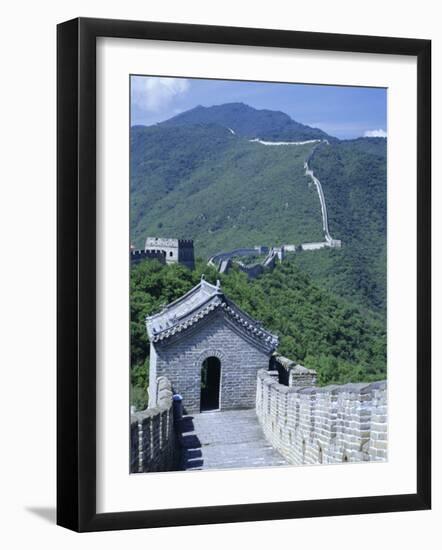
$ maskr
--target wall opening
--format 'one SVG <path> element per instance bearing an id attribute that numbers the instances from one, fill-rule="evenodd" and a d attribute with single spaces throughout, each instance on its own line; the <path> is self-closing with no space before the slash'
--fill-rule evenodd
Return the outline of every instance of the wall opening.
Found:
<path id="1" fill-rule="evenodd" d="M 318 460 L 319 464 L 322 464 L 323 462 L 323 451 L 321 446 L 319 446 L 318 451 Z"/>
<path id="2" fill-rule="evenodd" d="M 205 411 L 216 410 L 220 409 L 220 385 L 221 365 L 220 360 L 216 357 L 209 357 L 203 361 L 201 372 L 201 391 L 200 408 L 201 412 Z"/>

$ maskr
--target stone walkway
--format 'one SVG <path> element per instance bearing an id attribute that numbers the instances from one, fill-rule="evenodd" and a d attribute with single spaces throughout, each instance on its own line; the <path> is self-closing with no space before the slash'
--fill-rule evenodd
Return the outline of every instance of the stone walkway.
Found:
<path id="1" fill-rule="evenodd" d="M 238 468 L 251 468 L 287 465 L 285 459 L 265 440 L 254 409 L 243 410 L 207 412 L 198 414 L 185 416 L 181 422 L 181 443 L 183 447 L 182 469 L 187 470 Z"/>

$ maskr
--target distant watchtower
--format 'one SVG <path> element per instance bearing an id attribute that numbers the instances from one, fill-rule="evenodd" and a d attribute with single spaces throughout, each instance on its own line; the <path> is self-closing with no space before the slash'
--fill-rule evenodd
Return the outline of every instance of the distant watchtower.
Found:
<path id="1" fill-rule="evenodd" d="M 195 266 L 193 240 L 169 238 L 151 237 L 147 237 L 145 244 L 145 252 L 158 251 L 165 254 L 165 260 L 167 264 L 178 263 L 183 265 L 193 270 Z"/>

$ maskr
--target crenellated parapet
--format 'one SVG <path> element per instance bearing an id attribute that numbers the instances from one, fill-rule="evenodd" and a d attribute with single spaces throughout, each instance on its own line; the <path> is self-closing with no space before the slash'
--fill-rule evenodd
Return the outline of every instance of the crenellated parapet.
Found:
<path id="1" fill-rule="evenodd" d="M 164 251 L 160 250 L 150 250 L 132 249 L 130 252 L 130 256 L 131 264 L 135 264 L 141 261 L 146 260 L 156 260 L 163 264 L 167 263 L 166 262 L 166 255 Z"/>
<path id="2" fill-rule="evenodd" d="M 387 381 L 327 386 L 321 388 L 313 386 L 287 386 L 279 383 L 279 377 L 270 371 L 260 370 L 257 379 L 256 412 L 266 438 L 291 464 L 309 464 L 372 461 L 383 461 L 387 459 Z"/>
<path id="3" fill-rule="evenodd" d="M 191 269 L 194 269 L 195 265 L 193 240 L 189 239 L 166 238 L 160 237 L 147 237 L 145 243 L 145 251 L 159 251 L 165 255 L 165 261 L 167 264 L 178 263 L 183 265 Z"/>
<path id="4" fill-rule="evenodd" d="M 279 381 L 285 385 L 290 386 L 298 386 L 302 387 L 307 386 L 315 386 L 317 381 L 317 373 L 315 370 L 306 368 L 298 363 L 275 352 L 272 357 L 270 366 L 272 370 L 277 370 Z"/>
<path id="5" fill-rule="evenodd" d="M 177 440 L 174 427 L 173 406 L 173 397 L 171 383 L 166 377 L 159 377 L 157 381 L 157 405 L 140 412 L 132 413 L 131 418 L 130 434 L 131 440 L 131 473 L 144 472 L 167 471 L 174 469 L 179 459 L 179 453 L 177 449 Z"/>

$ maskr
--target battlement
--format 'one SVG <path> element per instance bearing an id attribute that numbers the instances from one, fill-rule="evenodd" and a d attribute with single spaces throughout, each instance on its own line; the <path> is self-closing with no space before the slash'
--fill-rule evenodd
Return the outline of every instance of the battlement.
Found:
<path id="1" fill-rule="evenodd" d="M 160 237 L 147 237 L 145 243 L 145 251 L 159 251 L 165 254 L 165 262 L 168 264 L 179 263 L 193 270 L 195 265 L 193 240 L 189 239 L 166 238 Z"/>
<path id="2" fill-rule="evenodd" d="M 178 245 L 184 247 L 192 247 L 193 249 L 194 244 L 192 239 L 178 239 Z"/>
<path id="3" fill-rule="evenodd" d="M 295 378 L 293 382 L 303 384 L 288 386 L 280 383 L 271 371 L 259 370 L 258 375 L 256 401 L 256 412 L 266 438 L 291 464 L 310 464 L 373 461 L 385 461 L 387 457 L 387 381 L 368 383 L 354 383 L 322 387 L 310 386 L 303 386 L 304 381 Z M 303 367 L 297 374 L 305 375 L 308 370 Z"/>
<path id="4" fill-rule="evenodd" d="M 159 377 L 157 381 L 157 406 L 149 409 L 131 414 L 131 473 L 140 472 L 167 471 L 175 469 L 179 456 L 174 422 L 173 405 L 173 395 L 171 383 L 166 377 Z"/>
<path id="5" fill-rule="evenodd" d="M 131 264 L 135 264 L 141 261 L 146 260 L 156 260 L 163 264 L 166 262 L 165 255 L 164 251 L 158 250 L 144 250 L 136 249 L 130 251 L 130 256 Z"/>
<path id="6" fill-rule="evenodd" d="M 145 249 L 148 249 L 154 247 L 178 247 L 179 240 L 175 238 L 169 238 L 151 237 L 147 237 L 145 243 Z"/>
<path id="7" fill-rule="evenodd" d="M 177 247 L 181 246 L 186 247 L 193 247 L 193 239 L 164 238 L 160 237 L 147 237 L 145 243 L 145 248 L 158 247 Z"/>
<path id="8" fill-rule="evenodd" d="M 275 352 L 270 361 L 270 368 L 278 373 L 279 382 L 287 386 L 295 386 L 299 387 L 306 386 L 315 386 L 317 381 L 317 373 L 315 370 L 309 369 Z"/>

